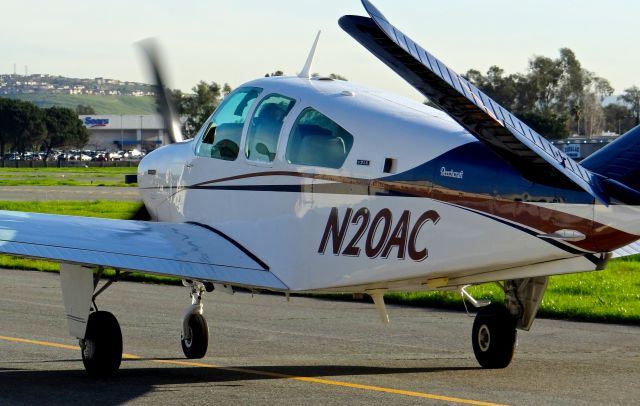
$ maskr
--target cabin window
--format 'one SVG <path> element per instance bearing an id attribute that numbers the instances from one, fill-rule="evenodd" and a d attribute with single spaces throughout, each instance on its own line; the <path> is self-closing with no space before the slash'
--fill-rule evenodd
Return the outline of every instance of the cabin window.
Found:
<path id="1" fill-rule="evenodd" d="M 279 136 L 284 120 L 289 112 L 295 104 L 294 100 L 277 94 L 273 94 L 265 97 L 260 103 L 255 112 L 253 117 L 250 122 L 245 147 L 245 154 L 248 159 L 252 161 L 263 162 L 272 162 L 275 158 Z"/>
<path id="2" fill-rule="evenodd" d="M 196 149 L 196 155 L 201 156 L 232 161 L 236 159 L 238 155 L 243 126 L 247 115 L 252 106 L 262 89 L 250 87 L 252 88 L 240 88 L 227 96 L 222 103 L 216 110 L 209 121 L 206 125 L 203 137 Z"/>
<path id="3" fill-rule="evenodd" d="M 292 129 L 286 152 L 286 158 L 289 163 L 302 165 L 317 166 L 337 169 L 342 167 L 353 144 L 353 136 L 343 128 L 323 114 L 310 107 L 302 111 Z"/>

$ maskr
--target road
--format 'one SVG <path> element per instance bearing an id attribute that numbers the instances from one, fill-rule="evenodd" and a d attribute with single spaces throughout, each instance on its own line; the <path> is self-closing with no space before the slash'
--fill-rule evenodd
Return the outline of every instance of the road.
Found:
<path id="1" fill-rule="evenodd" d="M 22 180 L 26 181 L 37 178 L 42 179 L 42 178 L 62 180 L 73 180 L 85 182 L 92 182 L 98 184 L 102 182 L 122 182 L 125 177 L 125 173 L 117 173 L 94 171 L 88 168 L 80 167 L 75 170 L 60 169 L 58 172 L 53 168 L 46 170 L 42 168 L 35 168 L 29 171 L 24 168 L 19 171 L 13 171 L 12 168 L 0 168 L 0 180 L 11 180 L 15 181 Z M 136 173 L 137 168 L 131 167 L 126 171 L 132 174 Z"/>
<path id="2" fill-rule="evenodd" d="M 0 186 L 0 200 L 109 200 L 132 201 L 139 201 L 141 200 L 138 188 L 134 187 L 103 187 L 81 186 Z"/>
<path id="3" fill-rule="evenodd" d="M 469 336 L 473 319 L 464 314 L 407 307 L 390 306 L 391 325 L 382 325 L 372 304 L 357 302 L 340 302 L 294 297 L 288 304 L 283 296 L 212 293 L 205 296 L 205 311 L 210 327 L 211 345 L 206 358 L 189 363 L 183 358 L 179 343 L 180 317 L 189 300 L 187 288 L 118 282 L 97 300 L 101 310 L 110 310 L 118 317 L 123 331 L 125 352 L 132 355 L 124 361 L 118 377 L 107 380 L 93 380 L 85 376 L 76 341 L 67 336 L 58 275 L 33 272 L 0 270 L 0 404 L 137 404 L 148 405 L 197 404 L 417 404 L 582 404 L 636 404 L 640 395 L 640 327 L 537 320 L 531 332 L 520 332 L 516 360 L 505 370 L 483 370 L 478 367 L 472 353 Z"/>

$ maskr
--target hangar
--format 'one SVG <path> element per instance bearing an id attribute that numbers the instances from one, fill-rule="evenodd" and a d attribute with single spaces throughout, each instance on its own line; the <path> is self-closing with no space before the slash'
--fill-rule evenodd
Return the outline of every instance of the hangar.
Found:
<path id="1" fill-rule="evenodd" d="M 136 149 L 150 151 L 168 143 L 169 139 L 164 124 L 162 117 L 159 115 L 80 115 L 79 118 L 90 133 L 90 137 L 87 147 L 96 150 L 125 150 Z"/>

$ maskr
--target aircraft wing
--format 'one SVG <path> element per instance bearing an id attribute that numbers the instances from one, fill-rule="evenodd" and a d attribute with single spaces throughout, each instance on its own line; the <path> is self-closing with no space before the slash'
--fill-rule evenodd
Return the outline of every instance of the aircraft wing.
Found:
<path id="1" fill-rule="evenodd" d="M 162 223 L 18 212 L 0 211 L 0 253 L 92 266 L 101 266 L 171 276 L 243 286 L 282 290 L 287 288 L 269 269 L 267 265 L 235 241 L 221 232 L 210 227 L 194 223 Z"/>
<path id="2" fill-rule="evenodd" d="M 482 142 L 517 168 L 523 176 L 532 182 L 577 190 L 581 188 L 606 205 L 610 202 L 595 176 L 517 118 L 444 64 L 397 29 L 367 0 L 362 1 L 371 18 L 356 16 L 343 16 L 339 22 L 341 27 L 355 39 L 424 95 L 439 106 L 461 125 Z"/>

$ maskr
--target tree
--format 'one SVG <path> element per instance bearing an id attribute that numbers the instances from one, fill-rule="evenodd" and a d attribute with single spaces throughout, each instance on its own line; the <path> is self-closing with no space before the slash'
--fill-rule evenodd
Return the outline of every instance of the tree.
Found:
<path id="1" fill-rule="evenodd" d="M 505 75 L 504 70 L 497 66 L 491 66 L 487 72 L 486 76 L 475 70 L 469 70 L 465 75 L 469 81 L 505 108 L 518 116 L 526 123 L 537 131 L 546 136 L 566 136 L 568 115 L 565 109 L 557 109 L 558 93 L 558 85 L 562 71 L 560 63 L 549 58 L 543 57 L 534 57 L 529 64 L 529 71 L 526 75 L 520 74 Z"/>
<path id="2" fill-rule="evenodd" d="M 602 103 L 605 98 L 613 94 L 614 90 L 609 81 L 600 77 L 594 76 L 592 81 L 595 95 L 598 97 L 600 103 Z"/>
<path id="3" fill-rule="evenodd" d="M 60 107 L 51 107 L 44 110 L 44 122 L 46 126 L 47 132 L 42 141 L 42 146 L 45 152 L 45 161 L 53 148 L 68 146 L 82 147 L 88 142 L 89 134 L 86 128 L 75 112 L 71 109 Z"/>
<path id="4" fill-rule="evenodd" d="M 464 77 L 503 107 L 509 110 L 513 111 L 517 110 L 518 88 L 518 84 L 521 80 L 520 75 L 514 75 L 504 76 L 504 69 L 494 65 L 488 69 L 486 76 L 474 69 L 468 70 Z"/>
<path id="5" fill-rule="evenodd" d="M 565 115 L 557 115 L 554 113 L 543 113 L 534 111 L 532 112 L 522 112 L 518 114 L 519 118 L 526 124 L 541 134 L 547 136 L 554 136 L 559 138 L 568 137 L 566 122 L 567 124 L 568 117 Z"/>
<path id="6" fill-rule="evenodd" d="M 92 115 L 97 114 L 95 110 L 92 106 L 88 105 L 78 104 L 76 107 L 76 113 L 79 115 Z"/>
<path id="7" fill-rule="evenodd" d="M 529 68 L 528 81 L 534 91 L 535 98 L 531 100 L 532 104 L 525 106 L 530 110 L 536 110 L 543 113 L 547 113 L 556 112 L 557 104 L 559 100 L 559 84 L 563 72 L 559 62 L 543 56 L 535 56 L 529 63 Z"/>
<path id="8" fill-rule="evenodd" d="M 339 74 L 333 73 L 332 72 L 329 76 L 329 78 L 336 80 L 348 81 L 349 80 L 345 77 Z"/>
<path id="9" fill-rule="evenodd" d="M 589 135 L 596 134 L 604 128 L 605 115 L 601 105 L 604 98 L 612 94 L 613 89 L 607 80 L 600 78 L 582 67 L 573 51 L 567 48 L 561 48 L 559 57 L 555 59 L 543 56 L 535 56 L 530 60 L 527 73 L 506 75 L 502 69 L 493 65 L 485 75 L 476 70 L 469 70 L 465 75 L 469 81 L 504 107 L 513 112 L 544 136 L 556 138 L 568 136 L 571 132 L 580 133 L 585 132 Z"/>
<path id="10" fill-rule="evenodd" d="M 605 127 L 605 115 L 602 103 L 605 98 L 613 93 L 613 89 L 607 80 L 596 76 L 592 72 L 584 71 L 585 83 L 587 85 L 583 87 L 583 94 L 574 107 L 576 113 L 573 122 L 577 127 L 576 133 L 581 134 L 581 130 L 588 137 L 602 133 Z"/>
<path id="11" fill-rule="evenodd" d="M 37 144 L 46 131 L 43 121 L 42 112 L 39 108 L 32 103 L 14 99 L 0 99 L 0 156 L 4 157 L 7 145 L 11 145 L 13 149 L 19 152 L 23 152 Z"/>
<path id="12" fill-rule="evenodd" d="M 567 48 L 562 48 L 560 51 L 560 57 L 555 62 L 561 70 L 561 72 L 558 83 L 559 87 L 557 91 L 557 102 L 559 108 L 570 107 L 579 104 L 581 98 L 584 96 L 585 90 L 592 80 L 593 74 L 582 68 L 573 51 Z"/>
<path id="13" fill-rule="evenodd" d="M 228 94 L 232 89 L 227 83 L 222 87 L 215 82 L 207 83 L 201 80 L 196 86 L 192 88 L 193 94 L 185 94 L 179 90 L 172 91 L 172 97 L 177 107 L 177 111 L 178 115 L 187 117 L 183 124 L 182 129 L 185 136 L 189 137 L 193 137 L 204 123 L 209 116 L 216 108 L 224 95 Z"/>
<path id="14" fill-rule="evenodd" d="M 624 93 L 621 97 L 624 102 L 629 106 L 632 113 L 635 118 L 635 124 L 636 126 L 640 124 L 640 89 L 636 86 L 630 87 L 632 88 L 625 89 Z"/>
<path id="15" fill-rule="evenodd" d="M 588 93 L 582 97 L 582 113 L 580 119 L 580 128 L 582 128 L 585 135 L 589 137 L 602 133 L 604 127 L 605 119 L 603 109 L 599 100 L 595 93 Z"/>
<path id="16" fill-rule="evenodd" d="M 613 103 L 604 107 L 603 110 L 605 118 L 605 130 L 611 131 L 620 134 L 624 133 L 633 127 L 634 119 L 633 115 L 631 111 L 627 106 L 622 104 Z"/>
<path id="17" fill-rule="evenodd" d="M 14 99 L 0 98 L 0 159 L 4 158 L 6 144 L 10 138 L 10 125 L 11 115 L 11 104 Z"/>
<path id="18" fill-rule="evenodd" d="M 277 72 L 269 73 L 265 74 L 265 77 L 284 76 L 284 72 L 280 70 L 275 71 Z"/>

